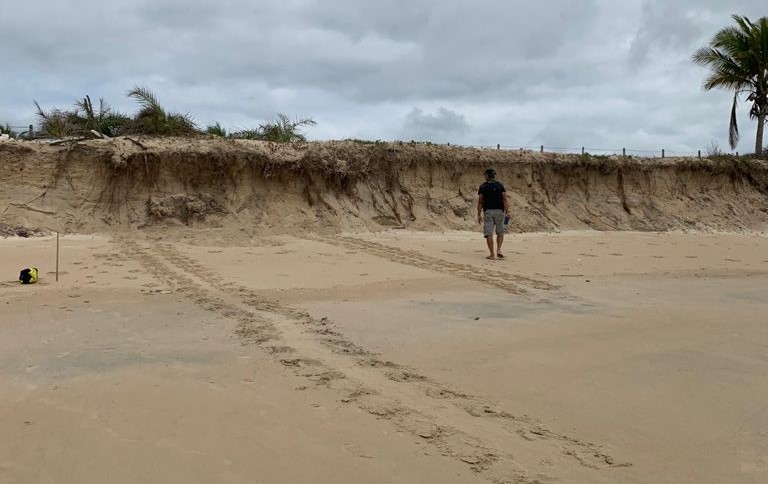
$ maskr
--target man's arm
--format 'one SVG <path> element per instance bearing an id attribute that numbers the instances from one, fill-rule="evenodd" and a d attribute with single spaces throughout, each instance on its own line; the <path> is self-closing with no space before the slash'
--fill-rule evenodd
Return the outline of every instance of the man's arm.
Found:
<path id="1" fill-rule="evenodd" d="M 480 224 L 484 223 L 483 222 L 482 210 L 483 204 L 483 195 L 481 194 L 480 193 L 477 208 L 477 222 Z"/>
<path id="2" fill-rule="evenodd" d="M 504 211 L 505 215 L 509 216 L 509 204 L 506 192 L 503 192 L 502 194 Z"/>

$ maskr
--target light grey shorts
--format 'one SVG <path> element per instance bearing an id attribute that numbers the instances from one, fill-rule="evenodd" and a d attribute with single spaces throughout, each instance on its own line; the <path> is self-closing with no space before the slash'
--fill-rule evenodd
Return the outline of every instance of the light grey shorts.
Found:
<path id="1" fill-rule="evenodd" d="M 503 210 L 486 210 L 484 213 L 484 234 L 485 238 L 493 236 L 494 228 L 497 235 L 503 235 L 505 230 L 504 223 L 505 214 Z"/>

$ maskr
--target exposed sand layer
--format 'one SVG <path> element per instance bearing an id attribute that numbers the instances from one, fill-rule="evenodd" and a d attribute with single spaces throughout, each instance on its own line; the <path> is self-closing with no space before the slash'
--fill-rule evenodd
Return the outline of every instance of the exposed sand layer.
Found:
<path id="1" fill-rule="evenodd" d="M 62 238 L 61 281 L 53 281 L 53 238 L 0 240 L 0 383 L 0 483 L 254 483 L 374 482 L 759 483 L 768 481 L 768 331 L 767 321 L 768 238 L 756 235 L 569 232 L 555 235 L 533 234 L 508 237 L 505 261 L 485 262 L 483 242 L 476 232 L 420 233 L 400 231 L 362 235 L 256 238 L 229 230 L 151 230 Z M 19 286 L 11 281 L 19 269 L 37 264 L 43 277 L 37 286 Z"/>
<path id="2" fill-rule="evenodd" d="M 765 161 L 673 159 L 645 159 L 547 154 L 518 151 L 479 150 L 414 144 L 335 142 L 287 144 L 226 140 L 115 139 L 56 146 L 21 143 L 0 144 L 0 222 L 10 225 L 82 233 L 109 231 L 116 226 L 185 225 L 239 229 L 259 235 L 303 233 L 309 226 L 314 232 L 367 231 L 390 227 L 421 229 L 473 229 L 477 189 L 485 167 L 494 166 L 508 189 L 513 215 L 511 227 L 514 232 L 574 230 L 586 229 L 658 231 L 677 230 L 759 232 L 768 230 L 768 165 Z"/>

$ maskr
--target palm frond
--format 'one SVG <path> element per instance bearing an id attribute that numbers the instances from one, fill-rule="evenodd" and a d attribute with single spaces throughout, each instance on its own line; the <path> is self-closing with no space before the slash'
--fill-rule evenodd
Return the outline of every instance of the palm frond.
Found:
<path id="1" fill-rule="evenodd" d="M 261 131 L 258 129 L 246 129 L 231 133 L 230 137 L 234 139 L 253 140 L 261 140 L 263 139 Z"/>
<path id="2" fill-rule="evenodd" d="M 50 113 L 46 112 L 41 106 L 38 101 L 34 100 L 33 101 L 33 102 L 36 108 L 36 112 L 35 114 L 38 119 L 42 122 L 44 122 L 50 119 Z"/>
<path id="3" fill-rule="evenodd" d="M 752 32 L 754 28 L 754 24 L 745 16 L 740 16 L 735 14 L 731 17 L 737 24 L 740 28 L 741 32 L 748 37 Z"/>
<path id="4" fill-rule="evenodd" d="M 768 17 L 763 17 L 754 22 L 743 16 L 733 15 L 734 25 L 725 27 L 715 34 L 708 46 L 698 49 L 692 56 L 693 63 L 709 68 L 710 72 L 703 84 L 704 90 L 723 89 L 734 93 L 729 126 L 729 143 L 734 150 L 740 138 L 737 120 L 737 109 L 740 94 L 746 94 L 747 101 L 751 103 L 750 110 L 750 118 L 761 120 L 768 114 Z M 758 125 L 758 144 L 764 127 L 761 121 Z M 756 153 L 761 152 L 761 147 L 756 147 Z"/>
<path id="5" fill-rule="evenodd" d="M 140 86 L 136 86 L 128 92 L 127 96 L 136 100 L 144 109 L 162 112 L 163 110 L 156 95 L 148 88 Z"/>
<path id="6" fill-rule="evenodd" d="M 207 134 L 210 134 L 215 136 L 224 138 L 227 137 L 227 133 L 226 129 L 221 126 L 219 122 L 216 122 L 215 124 L 207 126 L 206 131 Z"/>
<path id="7" fill-rule="evenodd" d="M 738 143 L 740 136 L 738 126 L 737 112 L 738 100 L 738 94 L 735 94 L 731 114 L 729 128 L 729 144 L 731 149 L 735 149 Z"/>
<path id="8" fill-rule="evenodd" d="M 135 115 L 132 125 L 131 130 L 143 134 L 166 136 L 188 135 L 194 133 L 197 127 L 190 115 L 167 111 L 160 103 L 156 95 L 149 88 L 137 86 L 128 92 L 128 97 L 135 99 L 141 107 L 140 111 Z"/>
<path id="9" fill-rule="evenodd" d="M 298 129 L 304 126 L 312 126 L 317 124 L 313 119 L 299 119 L 292 122 L 289 116 L 283 113 L 278 113 L 275 120 L 265 123 L 260 124 L 258 130 L 263 140 L 268 141 L 285 143 L 306 141 L 306 136 Z"/>

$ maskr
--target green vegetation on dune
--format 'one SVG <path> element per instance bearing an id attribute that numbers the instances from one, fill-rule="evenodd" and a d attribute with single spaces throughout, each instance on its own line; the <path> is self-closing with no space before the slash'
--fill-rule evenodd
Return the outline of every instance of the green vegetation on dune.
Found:
<path id="1" fill-rule="evenodd" d="M 302 118 L 293 120 L 283 113 L 278 113 L 276 120 L 260 124 L 258 128 L 229 132 L 218 122 L 208 126 L 202 131 L 198 129 L 191 115 L 168 111 L 160 102 L 154 92 L 145 87 L 136 86 L 126 94 L 139 104 L 139 111 L 132 116 L 127 115 L 113 109 L 104 99 L 100 99 L 98 108 L 94 107 L 89 96 L 75 102 L 72 109 L 51 108 L 47 110 L 34 100 L 38 122 L 38 132 L 43 135 L 61 138 L 82 136 L 89 137 L 94 132 L 109 136 L 128 135 L 133 134 L 157 136 L 191 136 L 199 134 L 206 134 L 223 138 L 257 140 L 285 143 L 308 141 L 302 129 L 317 124 L 312 118 Z"/>
<path id="2" fill-rule="evenodd" d="M 5 125 L 0 124 L 0 135 L 6 134 L 10 136 L 12 138 L 14 138 L 18 137 L 18 133 L 11 128 L 9 124 L 5 124 Z"/>
<path id="3" fill-rule="evenodd" d="M 169 112 L 162 106 L 154 93 L 147 88 L 137 86 L 128 92 L 128 97 L 132 98 L 137 101 L 141 108 L 138 113 L 134 116 L 131 128 L 132 133 L 166 136 L 190 135 L 198 131 L 191 115 Z"/>
<path id="4" fill-rule="evenodd" d="M 277 119 L 261 124 L 257 128 L 239 131 L 231 134 L 230 137 L 237 139 L 245 139 L 258 140 L 287 143 L 294 142 L 304 142 L 308 140 L 302 132 L 302 128 L 317 125 L 316 121 L 310 118 L 303 118 L 292 120 L 286 115 L 278 112 Z"/>

